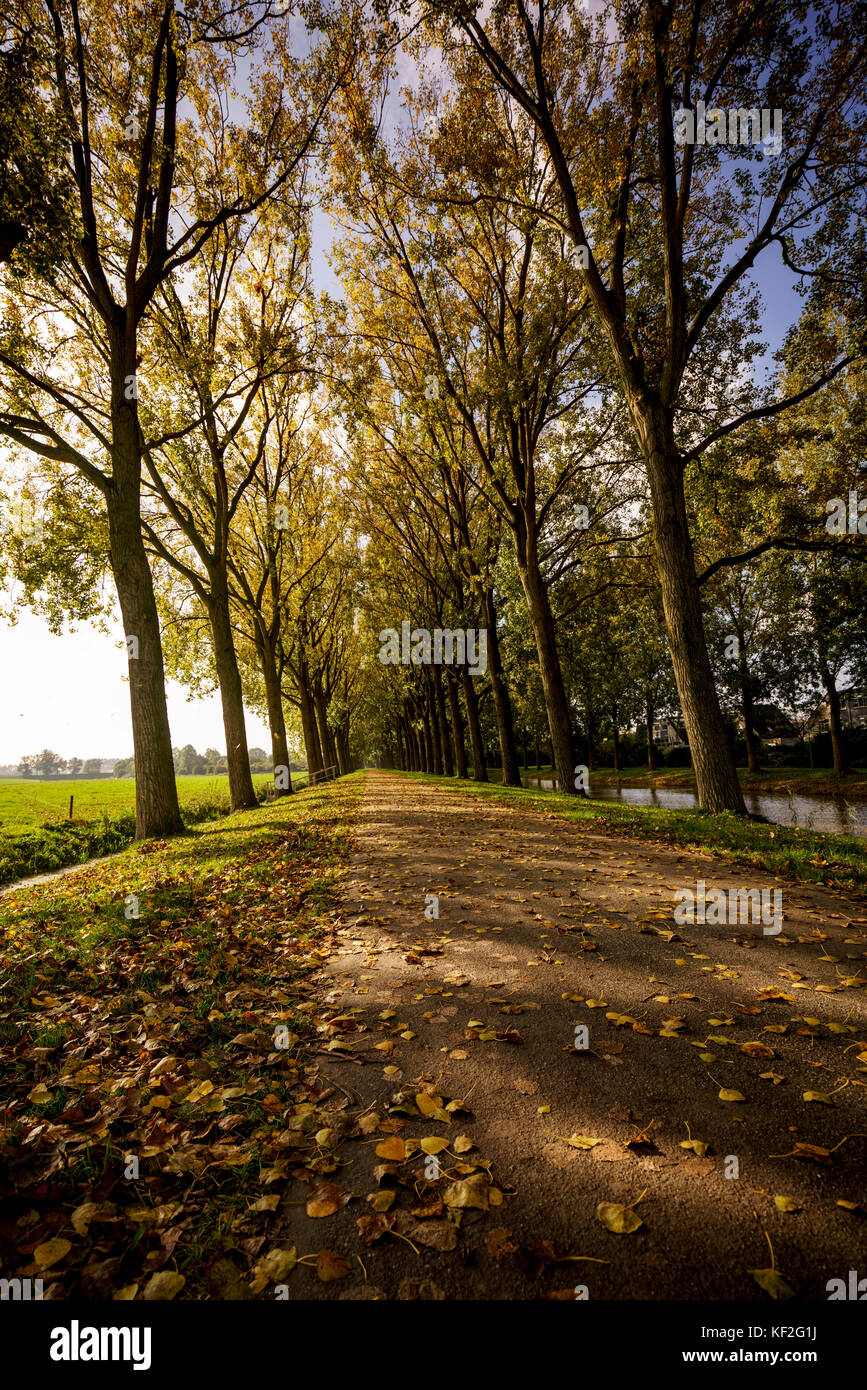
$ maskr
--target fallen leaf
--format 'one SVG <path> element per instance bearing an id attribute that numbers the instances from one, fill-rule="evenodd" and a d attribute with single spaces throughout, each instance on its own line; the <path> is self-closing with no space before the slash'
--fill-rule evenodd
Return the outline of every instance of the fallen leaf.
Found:
<path id="1" fill-rule="evenodd" d="M 777 1271 L 773 1269 L 766 1268 L 749 1271 L 756 1283 L 774 1300 L 785 1300 L 795 1297 L 795 1291 Z"/>
<path id="2" fill-rule="evenodd" d="M 63 1260 L 72 1248 L 72 1243 L 67 1239 L 55 1237 L 37 1246 L 33 1252 L 33 1258 L 38 1267 L 43 1270 L 49 1268 Z"/>
<path id="3" fill-rule="evenodd" d="M 773 1199 L 778 1210 L 785 1213 L 795 1213 L 803 1210 L 803 1205 L 792 1198 L 780 1195 L 775 1195 Z"/>
<path id="4" fill-rule="evenodd" d="M 352 1269 L 351 1263 L 343 1255 L 325 1248 L 317 1254 L 316 1268 L 317 1276 L 321 1282 L 333 1282 L 344 1278 Z"/>
<path id="5" fill-rule="evenodd" d="M 163 1270 L 153 1274 L 144 1289 L 142 1297 L 146 1301 L 168 1301 L 175 1298 L 187 1282 L 184 1276 L 174 1271 L 168 1270 Z"/>
<path id="6" fill-rule="evenodd" d="M 399 1162 L 404 1160 L 406 1156 L 405 1141 L 395 1135 L 377 1143 L 376 1151 L 377 1156 L 388 1161 Z"/>
<path id="7" fill-rule="evenodd" d="M 609 1231 L 620 1234 L 633 1232 L 643 1225 L 643 1221 L 632 1208 L 618 1203 L 605 1202 L 597 1205 L 597 1217 Z"/>

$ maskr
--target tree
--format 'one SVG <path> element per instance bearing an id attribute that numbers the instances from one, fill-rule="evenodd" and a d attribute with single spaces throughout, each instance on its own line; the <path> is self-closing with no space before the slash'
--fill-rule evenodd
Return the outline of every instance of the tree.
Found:
<path id="1" fill-rule="evenodd" d="M 92 758 L 84 761 L 82 772 L 85 777 L 98 777 L 101 773 L 101 766 L 102 760 L 98 758 Z"/>
<path id="2" fill-rule="evenodd" d="M 66 128 L 59 102 L 47 99 L 38 82 L 40 62 L 32 31 L 6 33 L 0 47 L 0 265 L 12 260 L 13 273 L 25 273 L 28 269 L 50 274 L 62 255 L 74 227 L 72 178 L 63 161 Z"/>
<path id="3" fill-rule="evenodd" d="M 744 407 L 752 386 L 747 368 L 756 351 L 756 306 L 750 278 L 758 259 L 779 250 L 792 272 L 812 279 L 843 311 L 831 352 L 814 353 L 802 394 L 818 392 L 862 351 L 864 242 L 851 231 L 864 213 L 867 111 L 861 98 L 867 61 L 858 5 L 847 4 L 818 19 L 822 42 L 816 45 L 812 7 L 775 0 L 753 8 L 706 6 L 698 0 L 615 0 L 595 19 L 558 0 L 527 7 L 522 0 L 498 0 L 488 10 L 438 0 L 430 9 L 433 30 L 448 47 L 450 39 L 470 45 L 499 87 L 524 109 L 540 133 L 556 170 L 561 199 L 559 218 L 579 253 L 584 286 L 618 378 L 651 490 L 653 541 L 669 643 L 701 801 L 705 809 L 745 812 L 707 652 L 684 483 L 684 468 L 718 439 L 734 433 L 756 415 L 769 420 L 800 400 L 769 388 L 760 407 Z M 741 121 L 739 145 L 677 143 L 675 104 L 690 110 L 696 100 L 738 114 L 745 89 L 757 108 L 786 110 L 786 137 L 775 144 L 748 144 Z"/>
<path id="4" fill-rule="evenodd" d="M 336 49 L 316 45 L 305 60 L 292 59 L 283 25 L 273 30 L 270 67 L 258 77 L 250 68 L 251 121 L 241 128 L 226 111 L 224 80 L 239 56 L 249 59 L 271 14 L 269 0 L 254 0 L 241 11 L 219 0 L 205 9 L 182 12 L 169 0 L 145 7 L 121 53 L 114 36 L 128 32 L 128 12 L 114 0 L 91 0 L 82 14 L 77 0 L 70 0 L 69 12 L 48 0 L 37 7 L 15 0 L 17 20 L 35 26 L 42 63 L 38 74 L 62 109 L 81 234 L 70 246 L 52 284 L 36 279 L 10 301 L 0 360 L 10 382 L 0 431 L 18 447 L 76 470 L 106 507 L 111 563 L 127 639 L 131 709 L 136 763 L 136 836 L 169 834 L 182 828 L 173 771 L 158 616 L 151 573 L 142 539 L 140 511 L 142 437 L 138 395 L 146 386 L 142 326 L 158 288 L 184 268 L 217 230 L 252 214 L 278 193 L 310 149 L 323 110 L 345 66 Z M 231 172 L 226 200 L 216 202 L 186 174 L 197 166 L 195 144 L 206 140 L 224 153 Z"/>
<path id="5" fill-rule="evenodd" d="M 77 756 L 69 759 L 66 765 L 66 769 L 71 776 L 78 776 L 82 769 L 82 762 Z"/>

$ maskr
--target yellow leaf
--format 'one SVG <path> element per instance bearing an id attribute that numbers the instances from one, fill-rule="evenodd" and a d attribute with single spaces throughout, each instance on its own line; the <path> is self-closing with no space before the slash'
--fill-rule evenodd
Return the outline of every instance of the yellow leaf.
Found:
<path id="1" fill-rule="evenodd" d="M 718 1099 L 725 1102 L 745 1102 L 745 1096 L 737 1090 L 724 1088 L 719 1091 Z"/>
<path id="2" fill-rule="evenodd" d="M 406 1158 L 405 1144 L 403 1140 L 397 1136 L 391 1136 L 377 1143 L 375 1152 L 377 1156 L 388 1161 L 402 1161 Z"/>
<path id="3" fill-rule="evenodd" d="M 457 1208 L 472 1208 L 487 1210 L 489 1206 L 489 1188 L 487 1179 L 483 1175 L 479 1174 L 456 1181 L 448 1186 L 443 1193 L 443 1200 L 446 1206 Z"/>
<path id="4" fill-rule="evenodd" d="M 186 1281 L 185 1276 L 170 1270 L 162 1270 L 152 1275 L 143 1291 L 143 1300 L 148 1301 L 167 1301 L 173 1299 L 185 1285 Z"/>
<path id="5" fill-rule="evenodd" d="M 782 1276 L 773 1269 L 767 1268 L 749 1271 L 757 1284 L 774 1300 L 786 1300 L 795 1296 L 795 1292 Z"/>
<path id="6" fill-rule="evenodd" d="M 778 1210 L 787 1213 L 794 1213 L 803 1210 L 803 1205 L 798 1202 L 794 1199 L 786 1196 L 775 1195 L 773 1200 Z"/>
<path id="7" fill-rule="evenodd" d="M 418 1093 L 415 1098 L 416 1104 L 422 1115 L 429 1118 L 433 1116 L 437 1110 L 441 1109 L 443 1104 L 443 1098 L 440 1096 L 431 1096 L 425 1093 Z"/>
<path id="8" fill-rule="evenodd" d="M 609 1231 L 620 1234 L 633 1232 L 643 1225 L 642 1220 L 632 1208 L 618 1203 L 605 1202 L 597 1205 L 597 1217 Z"/>
<path id="9" fill-rule="evenodd" d="M 604 1140 L 576 1133 L 567 1138 L 560 1136 L 565 1142 L 576 1149 L 587 1150 L 591 1149 L 596 1145 L 605 1141 Z"/>
<path id="10" fill-rule="evenodd" d="M 430 1155 L 435 1155 L 448 1148 L 448 1141 L 444 1139 L 435 1137 L 424 1138 L 420 1142 L 420 1146 L 423 1152 Z"/>
<path id="11" fill-rule="evenodd" d="M 64 1259 L 72 1247 L 72 1242 L 63 1238 L 55 1237 L 37 1246 L 33 1253 L 33 1258 L 39 1269 L 47 1269 Z"/>

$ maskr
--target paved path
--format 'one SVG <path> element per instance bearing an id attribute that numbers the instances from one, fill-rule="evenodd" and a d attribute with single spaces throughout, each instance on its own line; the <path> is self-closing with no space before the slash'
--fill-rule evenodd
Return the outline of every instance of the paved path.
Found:
<path id="1" fill-rule="evenodd" d="M 359 1297 L 378 1289 L 386 1297 L 500 1298 L 575 1297 L 574 1286 L 587 1285 L 589 1298 L 767 1298 L 750 1272 L 774 1265 L 803 1299 L 825 1299 L 827 1280 L 867 1271 L 867 1221 L 840 1201 L 866 1207 L 867 917 L 863 904 L 692 854 L 584 832 L 549 814 L 520 810 L 383 773 L 370 773 L 354 854 L 344 878 L 341 920 L 321 985 L 336 1020 L 322 1069 L 355 1094 L 372 1127 L 368 1144 L 343 1168 L 340 1179 L 360 1197 L 326 1223 L 328 1242 L 364 1266 L 367 1286 L 319 1285 L 318 1296 Z M 785 925 L 780 937 L 763 936 L 760 926 L 674 926 L 674 891 L 701 880 L 718 887 L 782 887 Z M 391 1136 L 408 1140 L 447 1138 L 439 1181 L 425 1181 L 424 1152 L 389 1167 L 374 1150 Z M 397 1193 L 397 1236 L 355 1226 L 379 1180 Z M 465 1208 L 455 1249 L 444 1215 L 480 1185 L 457 1165 L 483 1162 L 481 1177 L 498 1205 Z M 597 1217 L 599 1203 L 635 1204 L 640 1228 L 613 1234 Z M 427 1092 L 433 1103 L 464 1100 L 467 1110 L 419 1118 L 414 1097 Z M 589 1050 L 575 1050 L 576 1025 L 589 1028 Z M 583 1150 L 565 1142 L 575 1134 L 603 1141 Z M 438 897 L 438 920 L 424 917 L 428 894 Z M 820 1148 L 812 1157 L 788 1156 L 798 1143 Z M 834 1093 L 830 1103 L 803 1100 L 803 1092 Z M 709 1148 L 696 1152 L 679 1146 L 690 1138 Z M 744 1100 L 720 1101 L 722 1089 L 742 1094 Z M 775 1196 L 791 1199 L 794 1211 L 779 1210 Z"/>

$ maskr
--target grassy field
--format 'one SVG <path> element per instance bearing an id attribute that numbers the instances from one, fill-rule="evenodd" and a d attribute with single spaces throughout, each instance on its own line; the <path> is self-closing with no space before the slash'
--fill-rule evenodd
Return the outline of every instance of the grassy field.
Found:
<path id="1" fill-rule="evenodd" d="M 630 806 L 604 801 L 584 800 L 554 792 L 540 792 L 415 773 L 399 773 L 408 778 L 433 781 L 451 791 L 485 797 L 567 818 L 590 830 L 687 847 L 702 847 L 730 860 L 747 863 L 776 874 L 853 890 L 867 896 L 867 842 L 856 838 L 765 823 L 728 814 L 710 815 L 698 809 L 677 810 Z"/>
<path id="2" fill-rule="evenodd" d="M 315 1105 L 326 1086 L 317 1087 L 315 1051 L 329 1034 L 314 1005 L 307 978 L 321 967 L 335 880 L 346 858 L 364 779 L 359 773 L 343 781 L 194 827 L 187 836 L 129 847 L 116 858 L 75 875 L 0 897 L 0 977 L 3 981 L 0 1060 L 5 1092 L 0 1117 L 0 1188 L 10 1195 L 4 1215 L 9 1232 L 21 1231 L 5 1248 L 3 1276 L 45 1275 L 46 1297 L 153 1298 L 249 1298 L 283 1273 L 260 1274 L 273 1207 L 264 1197 L 289 1154 L 286 1126 L 294 1130 L 290 1162 L 309 1162 L 316 1177 L 338 1166 L 316 1143 Z M 130 1180 L 126 1155 L 140 1155 L 141 1170 Z M 138 916 L 125 916 L 130 894 L 135 895 Z"/>
<path id="3" fill-rule="evenodd" d="M 135 828 L 135 783 L 133 779 L 47 780 L 23 779 L 0 779 L 0 886 L 22 878 L 51 871 L 121 850 L 133 839 Z M 227 776 L 189 776 L 176 779 L 184 824 L 190 826 L 225 815 L 230 810 Z M 264 775 L 253 777 L 258 796 L 262 796 L 270 778 Z M 306 785 L 306 773 L 293 777 L 293 785 L 297 791 Z M 74 796 L 73 821 L 68 820 L 69 796 Z"/>
<path id="4" fill-rule="evenodd" d="M 70 795 L 74 797 L 73 817 L 75 821 L 97 820 L 105 815 L 114 816 L 135 810 L 135 781 L 131 778 L 41 780 L 30 778 L 1 778 L 0 783 L 0 831 L 13 832 L 55 821 L 67 821 Z M 177 783 L 181 806 L 212 804 L 217 815 L 228 810 L 228 776 L 179 776 Z M 254 785 L 259 793 L 271 779 L 265 774 L 253 776 Z M 305 785 L 307 773 L 293 774 L 293 785 Z"/>

